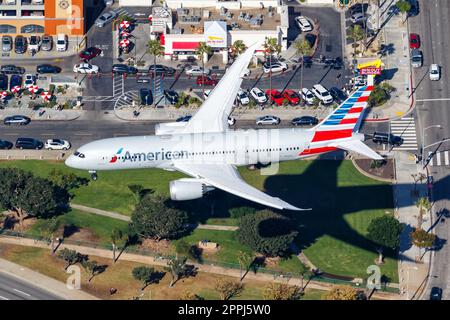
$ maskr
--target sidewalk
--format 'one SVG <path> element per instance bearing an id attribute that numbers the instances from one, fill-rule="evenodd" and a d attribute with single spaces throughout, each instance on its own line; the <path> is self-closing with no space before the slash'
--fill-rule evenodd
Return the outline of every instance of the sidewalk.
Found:
<path id="1" fill-rule="evenodd" d="M 420 299 L 421 294 L 428 278 L 431 255 L 429 251 L 424 254 L 422 250 L 411 244 L 410 234 L 417 225 L 418 221 L 419 210 L 416 206 L 415 203 L 419 197 L 424 197 L 427 195 L 426 184 L 417 183 L 416 188 L 418 192 L 418 198 L 414 194 L 415 183 L 412 174 L 423 172 L 421 166 L 416 164 L 414 157 L 405 152 L 394 152 L 396 171 L 396 184 L 394 184 L 394 197 L 397 219 L 406 225 L 401 235 L 399 255 L 399 275 L 400 289 L 404 299 Z M 423 230 L 428 230 L 432 224 L 431 215 L 424 215 L 422 226 Z M 423 258 L 420 260 L 422 254 Z"/>
<path id="2" fill-rule="evenodd" d="M 153 257 L 134 254 L 124 252 L 120 257 L 121 260 L 124 260 L 153 265 L 165 267 L 167 262 L 163 259 L 158 259 Z M 229 276 L 236 278 L 240 278 L 240 270 L 225 268 L 213 265 L 194 264 L 198 269 L 199 272 L 204 272 Z M 92 255 L 111 259 L 113 253 L 109 250 L 62 244 L 59 249 L 67 248 L 78 251 L 83 254 Z M 8 237 L 0 237 L 0 243 L 19 245 L 49 249 L 49 245 L 29 239 Z M 287 282 L 283 277 L 275 277 L 273 275 L 262 273 L 255 273 L 249 272 L 244 279 L 271 282 Z M 311 281 L 308 284 L 307 288 L 311 289 L 330 290 L 334 284 Z M 377 299 L 390 300 L 399 299 L 399 295 L 386 292 L 376 292 L 372 297 Z M 289 278 L 289 284 L 293 285 L 302 286 L 306 284 L 307 280 L 303 280 L 295 278 Z"/>
<path id="3" fill-rule="evenodd" d="M 67 300 L 98 300 L 98 298 L 94 296 L 84 292 L 80 290 L 76 290 L 70 289 L 63 283 L 27 268 L 17 264 L 11 262 L 4 259 L 0 258 L 0 271 L 12 276 L 33 284 L 34 285 L 43 288 L 47 291 L 57 296 Z"/>
<path id="4" fill-rule="evenodd" d="M 73 110 L 75 109 L 67 110 L 58 110 L 47 108 L 41 108 L 37 110 L 34 110 L 25 106 L 15 108 L 11 107 L 7 107 L 4 109 L 0 109 L 0 120 L 3 120 L 5 117 L 15 115 L 22 115 L 30 117 L 33 120 L 50 120 L 67 121 L 74 120 L 80 117 L 84 112 L 83 110 Z M 45 111 L 41 116 L 40 111 Z"/>

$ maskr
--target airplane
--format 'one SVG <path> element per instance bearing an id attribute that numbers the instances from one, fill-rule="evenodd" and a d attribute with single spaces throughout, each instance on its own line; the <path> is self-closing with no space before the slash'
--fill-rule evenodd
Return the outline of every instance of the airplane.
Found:
<path id="1" fill-rule="evenodd" d="M 243 80 L 243 75 L 249 72 L 247 68 L 255 52 L 262 44 L 256 43 L 239 56 L 213 90 L 197 112 L 189 121 L 158 124 L 153 135 L 121 137 L 104 139 L 91 142 L 82 146 L 66 159 L 65 164 L 70 167 L 89 171 L 93 180 L 97 180 L 97 171 L 108 170 L 154 168 L 181 172 L 191 177 L 171 181 L 169 186 L 171 199 L 178 201 L 198 199 L 208 192 L 216 188 L 266 206 L 282 210 L 309 210 L 296 207 L 276 197 L 271 196 L 247 184 L 239 175 L 237 166 L 273 163 L 301 159 L 340 149 L 358 153 L 369 158 L 380 160 L 384 158 L 363 143 L 364 135 L 357 132 L 369 97 L 373 89 L 373 76 L 368 76 L 367 85 L 356 89 L 346 100 L 321 122 L 312 128 L 304 129 L 299 128 L 234 130 L 228 127 L 228 119 L 233 107 L 235 98 Z"/>

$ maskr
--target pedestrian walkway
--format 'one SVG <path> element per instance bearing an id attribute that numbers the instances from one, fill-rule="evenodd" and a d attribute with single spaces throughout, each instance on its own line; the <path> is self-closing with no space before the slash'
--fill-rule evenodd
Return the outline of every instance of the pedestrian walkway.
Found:
<path id="1" fill-rule="evenodd" d="M 418 151 L 417 137 L 415 125 L 415 121 L 413 117 L 407 117 L 391 121 L 391 134 L 401 137 L 403 140 L 403 145 L 393 148 L 393 150 L 397 151 L 401 150 L 406 151 Z"/>
<path id="2" fill-rule="evenodd" d="M 449 151 L 445 151 L 439 152 L 439 151 L 435 153 L 430 151 L 428 154 L 428 157 L 431 157 L 429 162 L 428 165 L 431 166 L 449 166 L 450 164 L 450 160 Z"/>
<path id="3" fill-rule="evenodd" d="M 113 95 L 114 97 L 121 96 L 124 92 L 124 76 L 122 75 L 118 75 L 114 74 L 112 77 L 113 89 Z"/>

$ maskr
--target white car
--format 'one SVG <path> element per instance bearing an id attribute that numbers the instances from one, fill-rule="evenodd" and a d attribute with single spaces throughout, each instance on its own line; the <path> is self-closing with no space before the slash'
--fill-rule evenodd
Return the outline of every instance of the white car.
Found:
<path id="1" fill-rule="evenodd" d="M 209 96 L 212 90 L 208 89 L 206 90 L 204 90 L 204 92 L 203 97 L 205 101 Z"/>
<path id="2" fill-rule="evenodd" d="M 429 71 L 430 79 L 430 80 L 434 81 L 438 81 L 440 78 L 440 67 L 436 64 L 431 64 Z"/>
<path id="3" fill-rule="evenodd" d="M 230 115 L 227 120 L 228 121 L 228 125 L 232 126 L 236 123 L 236 119 L 234 117 L 230 117 Z"/>
<path id="4" fill-rule="evenodd" d="M 69 142 L 65 140 L 59 139 L 48 139 L 45 143 L 44 148 L 48 150 L 66 150 L 70 149 L 71 146 Z"/>
<path id="5" fill-rule="evenodd" d="M 73 72 L 77 73 L 88 74 L 98 73 L 99 71 L 99 67 L 95 65 L 92 65 L 88 63 L 82 63 L 75 65 L 73 68 Z"/>
<path id="6" fill-rule="evenodd" d="M 311 23 L 303 16 L 299 16 L 295 18 L 295 22 L 296 22 L 299 28 L 302 32 L 308 32 L 313 30 Z"/>
<path id="7" fill-rule="evenodd" d="M 25 88 L 29 88 L 31 86 L 36 84 L 36 77 L 33 75 L 31 74 L 27 74 L 26 73 L 24 82 Z"/>
<path id="8" fill-rule="evenodd" d="M 264 73 L 269 73 L 270 71 L 275 72 L 279 72 L 284 71 L 288 69 L 288 65 L 286 63 L 282 62 L 272 62 L 271 66 L 268 61 L 263 65 Z"/>
<path id="9" fill-rule="evenodd" d="M 351 22 L 354 24 L 365 21 L 367 18 L 363 13 L 359 12 L 354 14 L 351 17 Z"/>
<path id="10" fill-rule="evenodd" d="M 248 95 L 247 92 L 246 92 L 241 89 L 240 89 L 237 94 L 237 98 L 238 102 L 242 105 L 246 105 L 249 104 L 250 100 Z"/>
<path id="11" fill-rule="evenodd" d="M 314 95 L 324 104 L 329 104 L 333 102 L 333 98 L 332 97 L 326 88 L 319 84 L 317 84 L 313 86 L 311 90 Z"/>
<path id="12" fill-rule="evenodd" d="M 58 52 L 62 52 L 67 50 L 68 46 L 68 39 L 66 35 L 64 34 L 59 34 L 57 35 L 56 44 L 56 49 Z"/>
<path id="13" fill-rule="evenodd" d="M 299 92 L 302 98 L 307 104 L 312 105 L 314 102 L 315 96 L 310 90 L 306 88 L 301 88 L 303 89 Z"/>
<path id="14" fill-rule="evenodd" d="M 259 125 L 278 125 L 281 121 L 281 119 L 279 117 L 268 115 L 264 116 L 263 116 L 256 119 L 256 124 Z"/>
<path id="15" fill-rule="evenodd" d="M 196 66 L 192 66 L 188 68 L 187 67 L 186 72 L 185 70 L 186 75 L 195 76 L 201 75 L 203 74 L 208 75 L 210 74 L 210 70 L 206 68 L 204 70 L 202 67 Z"/>
<path id="16" fill-rule="evenodd" d="M 252 97 L 257 103 L 262 104 L 266 103 L 268 99 L 266 95 L 263 91 L 256 87 L 255 87 L 250 90 L 250 93 Z"/>

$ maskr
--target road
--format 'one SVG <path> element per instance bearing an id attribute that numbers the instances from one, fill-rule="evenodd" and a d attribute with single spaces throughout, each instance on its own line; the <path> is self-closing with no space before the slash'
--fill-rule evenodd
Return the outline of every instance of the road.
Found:
<path id="1" fill-rule="evenodd" d="M 432 125 L 439 125 L 443 128 L 429 128 L 421 139 L 426 145 L 450 137 L 450 110 L 449 106 L 450 90 L 450 62 L 447 45 L 450 41 L 450 2 L 445 0 L 428 0 L 420 2 L 420 16 L 410 18 L 410 31 L 419 34 L 421 38 L 421 49 L 424 55 L 424 67 L 414 70 L 414 75 L 417 122 L 419 132 Z M 431 274 L 431 278 L 425 298 L 428 299 L 430 287 L 436 286 L 443 289 L 443 299 L 450 299 L 450 243 L 450 221 L 445 221 L 436 225 L 434 230 L 438 238 L 448 241 L 440 250 L 435 252 Z M 428 167 L 435 181 L 447 181 L 438 185 L 433 191 L 434 199 L 444 199 L 435 203 L 433 212 L 438 213 L 449 209 L 450 205 L 450 183 L 448 179 L 443 179 L 450 174 L 450 166 L 445 164 L 443 153 L 450 151 L 450 142 L 441 145 L 437 151 L 441 154 L 438 163 L 437 154 L 433 159 L 433 166 Z M 428 69 L 431 63 L 438 63 L 441 67 L 441 80 L 433 82 L 429 80 Z M 437 146 L 424 151 L 427 157 L 429 151 L 436 151 Z"/>
<path id="2" fill-rule="evenodd" d="M 14 277 L 8 275 L 0 271 L 0 300 L 59 300 L 62 299 L 48 292 L 44 289 L 39 288 L 32 284 L 25 282 Z"/>

